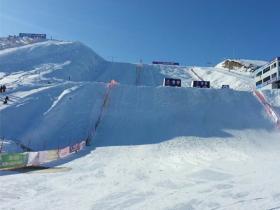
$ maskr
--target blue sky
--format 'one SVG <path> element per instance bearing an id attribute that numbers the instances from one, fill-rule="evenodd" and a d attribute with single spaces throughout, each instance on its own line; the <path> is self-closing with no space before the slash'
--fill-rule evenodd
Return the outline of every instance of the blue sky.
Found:
<path id="1" fill-rule="evenodd" d="M 183 64 L 207 66 L 215 64 L 225 58 L 232 58 L 261 59 L 268 60 L 280 55 L 279 47 L 280 33 L 280 1 L 276 0 L 44 0 L 0 0 L 0 36 L 5 36 L 22 32 L 46 33 L 56 39 L 71 40 L 78 40 L 88 45 L 95 51 L 106 59 L 113 57 L 115 61 L 138 62 L 141 58 L 146 63 L 156 60 L 178 61 Z"/>

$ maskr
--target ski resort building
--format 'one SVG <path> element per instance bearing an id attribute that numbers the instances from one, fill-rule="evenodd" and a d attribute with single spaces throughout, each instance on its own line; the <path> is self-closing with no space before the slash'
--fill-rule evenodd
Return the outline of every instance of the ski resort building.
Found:
<path id="1" fill-rule="evenodd" d="M 255 71 L 255 75 L 254 76 L 257 90 L 258 89 L 280 89 L 280 57 L 278 57 L 269 63 L 261 67 Z"/>

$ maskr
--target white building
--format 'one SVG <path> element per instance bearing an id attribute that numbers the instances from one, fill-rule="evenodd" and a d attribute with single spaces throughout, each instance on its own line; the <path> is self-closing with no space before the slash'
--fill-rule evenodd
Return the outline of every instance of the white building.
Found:
<path id="1" fill-rule="evenodd" d="M 255 78 L 256 88 L 259 89 L 280 89 L 280 57 L 278 57 L 274 59 L 274 60 L 267 64 L 262 67 L 261 67 L 254 72 L 255 74 Z"/>

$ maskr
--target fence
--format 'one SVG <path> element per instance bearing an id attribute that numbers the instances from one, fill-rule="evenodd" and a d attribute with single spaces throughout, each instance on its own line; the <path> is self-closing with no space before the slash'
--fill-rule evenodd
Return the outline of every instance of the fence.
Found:
<path id="1" fill-rule="evenodd" d="M 277 112 L 275 111 L 271 105 L 271 104 L 268 103 L 263 94 L 259 91 L 256 90 L 253 92 L 254 94 L 262 105 L 264 106 L 266 112 L 270 118 L 273 122 L 273 124 L 274 122 L 279 130 L 280 128 L 280 119 Z"/>
<path id="2" fill-rule="evenodd" d="M 96 133 L 98 127 L 101 121 L 107 105 L 110 95 L 112 88 L 118 84 L 115 80 L 111 80 L 111 82 L 107 85 L 107 89 L 103 99 L 103 101 L 100 112 L 96 121 L 95 122 L 91 122 L 91 128 L 86 142 L 87 146 L 89 146 Z"/>
<path id="3" fill-rule="evenodd" d="M 6 153 L 0 154 L 0 169 L 21 168 L 21 167 L 32 166 L 37 166 L 46 163 L 61 159 L 67 157 L 72 154 L 76 153 L 83 149 L 86 145 L 86 141 L 82 141 L 82 142 L 60 149 L 43 151 L 31 152 L 18 153 L 10 154 Z"/>
<path id="4" fill-rule="evenodd" d="M 87 139 L 82 141 L 79 143 L 59 149 L 55 150 L 37 151 L 30 151 L 22 153 L 6 154 L 7 153 L 0 154 L 0 169 L 5 169 L 18 168 L 30 166 L 37 166 L 46 163 L 61 159 L 61 158 L 65 158 L 71 155 L 80 151 L 89 145 L 96 132 L 97 128 L 100 123 L 108 101 L 111 89 L 118 83 L 113 80 L 107 85 L 107 89 L 103 101 L 100 113 Z"/>

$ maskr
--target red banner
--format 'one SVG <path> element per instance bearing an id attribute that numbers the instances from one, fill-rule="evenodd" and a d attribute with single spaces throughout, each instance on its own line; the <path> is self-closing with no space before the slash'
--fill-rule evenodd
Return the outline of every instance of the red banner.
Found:
<path id="1" fill-rule="evenodd" d="M 59 149 L 58 155 L 59 153 L 59 158 L 63 158 L 69 155 L 70 153 L 70 147 L 68 146 L 62 149 Z"/>
<path id="2" fill-rule="evenodd" d="M 254 94 L 262 104 L 264 107 L 266 111 L 266 112 L 274 123 L 276 124 L 277 128 L 279 128 L 280 130 L 280 122 L 279 117 L 276 111 L 274 111 L 273 107 L 268 103 L 262 93 L 258 91 L 254 91 Z"/>

